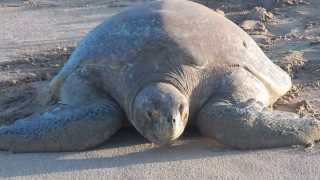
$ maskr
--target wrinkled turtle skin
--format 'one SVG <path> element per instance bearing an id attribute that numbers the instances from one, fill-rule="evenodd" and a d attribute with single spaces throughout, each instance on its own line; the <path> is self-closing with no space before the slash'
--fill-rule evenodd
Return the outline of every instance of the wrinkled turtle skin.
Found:
<path id="1" fill-rule="evenodd" d="M 229 20 L 202 5 L 187 0 L 166 0 L 149 3 L 126 10 L 108 19 L 89 33 L 80 43 L 60 72 L 50 83 L 50 92 L 53 100 L 57 100 L 56 108 L 43 114 L 16 121 L 14 124 L 0 128 L 0 149 L 21 152 L 48 151 L 72 151 L 89 149 L 98 145 L 105 141 L 120 128 L 126 119 L 145 137 L 152 142 L 161 145 L 170 144 L 180 137 L 188 125 L 198 128 L 203 135 L 216 139 L 222 143 L 235 148 L 244 149 L 270 148 L 300 144 L 304 145 L 311 144 L 320 138 L 319 122 L 311 118 L 301 118 L 297 115 L 289 112 L 271 111 L 266 108 L 288 91 L 292 86 L 290 77 L 267 57 L 250 36 Z"/>

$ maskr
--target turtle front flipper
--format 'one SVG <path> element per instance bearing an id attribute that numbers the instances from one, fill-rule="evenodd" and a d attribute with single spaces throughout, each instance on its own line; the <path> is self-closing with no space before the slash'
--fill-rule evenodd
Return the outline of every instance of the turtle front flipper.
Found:
<path id="1" fill-rule="evenodd" d="M 311 144 L 320 139 L 320 121 L 312 118 L 300 118 L 297 114 L 288 112 L 278 111 L 271 111 L 266 108 L 269 104 L 268 100 L 270 96 L 266 87 L 255 77 L 250 73 L 240 69 L 224 77 L 222 85 L 219 92 L 206 103 L 199 113 L 197 123 L 200 130 L 204 135 L 215 138 L 222 143 L 240 149 L 248 149 L 269 148 L 296 145 L 306 145 Z"/>
<path id="2" fill-rule="evenodd" d="M 313 144 L 315 141 L 320 139 L 320 121 L 310 118 L 301 118 L 296 114 L 287 112 L 275 111 L 269 111 L 265 109 L 261 103 L 250 99 L 248 102 L 235 104 L 223 101 L 213 102 L 208 103 L 202 110 L 198 120 L 198 126 L 200 130 L 204 135 L 215 138 L 222 143 L 240 149 L 250 149 L 267 148 L 280 147 L 294 145 L 306 145 Z"/>
<path id="3" fill-rule="evenodd" d="M 114 104 L 106 102 L 80 106 L 61 105 L 57 105 L 54 110 L 35 117 L 31 117 L 17 121 L 12 125 L 0 127 L 0 149 L 15 152 L 34 152 L 65 151 L 75 151 L 88 149 L 97 146 L 106 140 L 120 128 L 123 118 L 123 114 Z"/>

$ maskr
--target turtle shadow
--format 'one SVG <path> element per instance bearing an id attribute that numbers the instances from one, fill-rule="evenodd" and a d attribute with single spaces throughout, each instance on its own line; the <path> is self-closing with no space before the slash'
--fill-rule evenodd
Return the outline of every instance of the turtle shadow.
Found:
<path id="1" fill-rule="evenodd" d="M 174 145 L 163 147 L 157 147 L 148 142 L 132 128 L 127 128 L 121 130 L 112 138 L 99 148 L 91 151 L 79 152 L 51 153 L 30 153 L 14 154 L 2 152 L 0 154 L 0 177 L 13 177 L 45 174 L 88 170 L 118 168 L 124 168 L 133 165 L 180 161 L 198 159 L 203 159 L 214 156 L 226 156 L 245 153 L 247 151 L 241 151 L 231 150 L 220 145 L 210 140 L 202 138 L 196 133 L 189 133 Z"/>
<path id="2" fill-rule="evenodd" d="M 101 170 L 108 172 L 109 169 L 116 168 L 120 170 L 140 165 L 147 166 L 153 166 L 159 163 L 171 163 L 191 160 L 200 161 L 205 161 L 208 159 L 219 159 L 224 157 L 229 158 L 233 156 L 245 156 L 250 154 L 261 153 L 266 150 L 252 150 L 248 151 L 231 149 L 220 144 L 213 140 L 202 137 L 196 132 L 191 131 L 187 131 L 183 138 L 173 145 L 165 147 L 157 147 L 146 141 L 137 131 L 132 128 L 126 128 L 121 130 L 101 147 L 89 151 L 79 152 L 51 153 L 28 153 L 20 154 L 0 153 L 0 177 L 14 177 L 35 175 L 39 176 L 47 174 L 72 172 L 76 171 Z M 282 153 L 297 153 L 297 151 L 282 149 Z"/>

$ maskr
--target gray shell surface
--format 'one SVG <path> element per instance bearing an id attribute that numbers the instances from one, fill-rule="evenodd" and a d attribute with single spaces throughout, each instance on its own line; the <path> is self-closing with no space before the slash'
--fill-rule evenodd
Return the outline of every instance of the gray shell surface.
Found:
<path id="1" fill-rule="evenodd" d="M 147 83 L 154 81 L 178 81 L 176 75 L 192 76 L 194 72 L 218 69 L 223 72 L 224 67 L 235 66 L 242 66 L 263 82 L 275 99 L 282 95 L 290 88 L 291 84 L 289 76 L 277 66 L 270 61 L 249 35 L 229 20 L 204 6 L 190 1 L 180 0 L 165 0 L 157 1 L 132 8 L 110 18 L 90 32 L 79 45 L 59 74 L 61 76 L 67 76 L 74 71 L 80 69 L 83 75 L 90 79 L 116 99 L 120 105 L 124 106 L 128 105 L 139 89 Z M 186 72 L 185 69 L 193 69 Z"/>

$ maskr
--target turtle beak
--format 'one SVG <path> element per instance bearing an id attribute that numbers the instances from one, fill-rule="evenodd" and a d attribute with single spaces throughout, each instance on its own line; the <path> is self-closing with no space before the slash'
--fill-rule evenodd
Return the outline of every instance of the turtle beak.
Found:
<path id="1" fill-rule="evenodd" d="M 159 145 L 166 145 L 171 144 L 181 136 L 184 131 L 185 128 L 187 123 L 187 117 L 181 115 L 181 113 L 176 113 L 176 114 L 161 118 L 157 120 L 153 120 L 152 131 L 151 130 L 150 134 L 146 134 L 146 138 L 152 142 Z"/>

